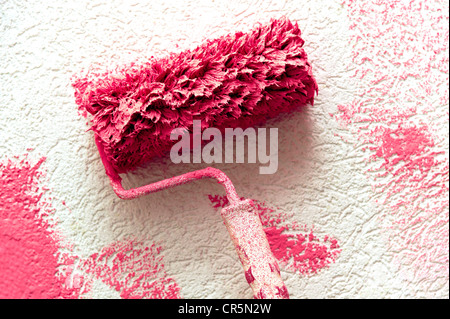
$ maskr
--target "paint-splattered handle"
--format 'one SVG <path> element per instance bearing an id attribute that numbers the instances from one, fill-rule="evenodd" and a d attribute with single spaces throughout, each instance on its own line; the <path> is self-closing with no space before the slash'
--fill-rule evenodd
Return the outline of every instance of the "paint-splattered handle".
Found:
<path id="1" fill-rule="evenodd" d="M 289 294 L 280 274 L 280 270 L 276 259 L 271 252 L 269 244 L 261 223 L 260 217 L 254 208 L 254 203 L 250 200 L 243 200 L 222 209 L 221 214 L 232 239 L 245 272 L 245 276 L 252 289 L 256 299 L 285 299 L 289 298 Z"/>

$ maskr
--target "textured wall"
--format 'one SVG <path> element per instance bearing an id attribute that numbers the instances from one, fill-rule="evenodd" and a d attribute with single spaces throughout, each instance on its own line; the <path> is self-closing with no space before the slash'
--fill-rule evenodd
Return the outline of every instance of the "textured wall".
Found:
<path id="1" fill-rule="evenodd" d="M 260 175 L 256 164 L 216 164 L 230 177 L 241 196 L 258 200 L 271 243 L 282 265 L 282 274 L 292 298 L 448 298 L 448 1 L 264 1 L 260 0 L 246 1 L 109 1 L 56 1 L 48 4 L 37 1 L 3 1 L 0 5 L 0 161 L 0 208 L 1 212 L 0 289 L 5 297 L 40 297 L 111 298 L 124 297 L 248 298 L 252 295 L 218 210 L 223 190 L 213 182 L 205 180 L 131 201 L 121 201 L 112 191 L 85 120 L 78 115 L 69 81 L 72 75 L 90 64 L 133 59 L 144 56 L 158 56 L 196 46 L 204 40 L 231 32 L 248 30 L 253 24 L 285 15 L 299 24 L 319 87 L 316 103 L 302 112 L 271 121 L 266 127 L 277 127 L 279 134 L 279 169 L 275 175 Z M 152 161 L 151 167 L 126 176 L 126 185 L 134 186 L 204 167 L 204 164 L 173 164 L 168 159 Z M 19 247 L 36 258 L 17 263 L 13 253 Z M 35 274 L 32 286 L 28 279 L 15 277 L 24 269 Z M 46 243 L 55 250 L 39 251 L 41 243 Z M 57 281 L 45 271 L 58 269 Z"/>

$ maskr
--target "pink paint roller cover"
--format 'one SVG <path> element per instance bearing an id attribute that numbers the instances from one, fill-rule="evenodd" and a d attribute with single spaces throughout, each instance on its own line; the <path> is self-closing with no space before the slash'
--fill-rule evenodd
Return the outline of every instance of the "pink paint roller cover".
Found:
<path id="1" fill-rule="evenodd" d="M 194 120 L 201 120 L 202 128 L 214 127 L 219 129 L 254 126 L 283 112 L 291 111 L 308 103 L 312 104 L 318 88 L 305 52 L 302 47 L 304 43 L 298 25 L 292 23 L 286 18 L 273 20 L 267 25 L 259 25 L 247 33 L 239 32 L 208 41 L 194 49 L 143 62 L 137 62 L 107 70 L 92 67 L 82 74 L 74 76 L 72 84 L 75 90 L 75 100 L 84 116 L 91 113 L 91 126 L 100 155 L 115 192 L 121 199 L 130 199 L 200 179 L 213 178 L 224 186 L 230 205 L 222 210 L 221 215 L 234 243 L 255 298 L 288 298 L 288 292 L 281 278 L 277 261 L 272 254 L 259 217 L 250 200 L 241 200 L 229 178 L 222 171 L 210 167 L 126 191 L 122 186 L 120 174 L 128 172 L 147 163 L 152 157 L 165 155 L 176 142 L 170 139 L 171 132 L 178 127 L 192 133 Z"/>

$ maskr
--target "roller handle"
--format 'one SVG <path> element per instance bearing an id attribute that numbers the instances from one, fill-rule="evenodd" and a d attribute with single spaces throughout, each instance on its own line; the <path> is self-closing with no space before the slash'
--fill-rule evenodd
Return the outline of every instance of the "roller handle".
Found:
<path id="1" fill-rule="evenodd" d="M 131 199 L 188 183 L 205 178 L 211 178 L 215 179 L 224 186 L 230 205 L 221 210 L 221 214 L 235 246 L 245 272 L 245 276 L 254 293 L 254 297 L 260 299 L 285 299 L 289 297 L 286 287 L 281 278 L 278 264 L 272 253 L 259 217 L 251 200 L 240 200 L 230 179 L 220 170 L 210 167 L 177 176 L 136 188 L 125 190 L 122 185 L 122 179 L 106 158 L 100 139 L 96 136 L 95 140 L 107 175 L 116 194 L 123 199 Z"/>
<path id="2" fill-rule="evenodd" d="M 288 299 L 289 295 L 286 286 L 281 278 L 280 271 L 277 261 L 272 252 L 265 233 L 263 229 L 259 215 L 254 208 L 253 202 L 247 199 L 234 203 L 222 209 L 221 215 L 232 239 L 240 260 L 245 272 L 245 277 L 252 289 L 255 299 Z"/>

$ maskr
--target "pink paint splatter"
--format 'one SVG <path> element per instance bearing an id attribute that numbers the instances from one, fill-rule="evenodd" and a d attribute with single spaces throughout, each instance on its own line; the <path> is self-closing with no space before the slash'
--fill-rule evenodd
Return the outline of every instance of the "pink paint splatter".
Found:
<path id="1" fill-rule="evenodd" d="M 314 235 L 313 230 L 305 226 L 301 227 L 295 223 L 286 224 L 287 215 L 281 213 L 261 202 L 254 201 L 260 217 L 273 254 L 283 267 L 296 271 L 303 275 L 317 274 L 319 270 L 327 267 L 334 262 L 341 252 L 337 240 L 327 235 L 321 240 L 318 236 Z M 228 203 L 226 196 L 216 195 L 207 195 L 214 209 L 225 207 Z"/>
<path id="2" fill-rule="evenodd" d="M 81 263 L 81 268 L 91 274 L 119 292 L 121 297 L 125 299 L 169 299 L 180 298 L 179 291 L 180 289 L 174 280 L 168 277 L 164 269 L 161 253 L 161 247 L 154 245 L 150 247 L 145 246 L 141 242 L 133 240 L 116 242 L 104 248 L 98 253 L 92 255 Z"/>
<path id="3" fill-rule="evenodd" d="M 71 253 L 69 247 L 62 246 L 59 237 L 54 228 L 55 224 L 51 220 L 54 211 L 49 200 L 44 198 L 46 187 L 40 185 L 40 180 L 44 175 L 40 168 L 46 158 L 42 158 L 33 165 L 25 155 L 24 158 L 0 162 L 0 298 L 29 299 L 79 298 L 91 290 L 94 277 L 98 278 L 120 293 L 122 298 L 179 298 L 179 288 L 173 279 L 166 275 L 162 261 L 161 247 L 154 245 L 147 247 L 141 242 L 134 240 L 116 242 L 87 258 L 82 258 Z M 62 248 L 68 252 L 62 253 Z"/>
<path id="4" fill-rule="evenodd" d="M 39 180 L 43 174 L 39 169 L 46 158 L 42 158 L 33 165 L 26 157 L 21 160 L 9 160 L 4 163 L 0 162 L 0 298 L 11 298 L 15 299 L 30 298 L 36 299 L 73 298 L 78 298 L 80 292 L 77 288 L 69 287 L 65 284 L 69 274 L 59 269 L 69 260 L 64 260 L 64 256 L 59 251 L 61 246 L 55 236 L 54 231 L 46 218 L 52 211 L 51 205 L 43 199 L 44 192 L 39 185 Z"/>
<path id="5" fill-rule="evenodd" d="M 389 1 L 385 0 L 369 1 L 345 0 L 343 4 L 347 10 L 350 21 L 350 43 L 353 48 L 353 57 L 349 67 L 355 69 L 354 77 L 366 85 L 360 87 L 357 96 L 352 103 L 337 106 L 340 112 L 334 116 L 345 127 L 353 132 L 358 141 L 356 146 L 369 153 L 367 160 L 367 174 L 372 180 L 374 189 L 385 212 L 384 217 L 395 261 L 408 278 L 427 285 L 439 278 L 448 283 L 449 240 L 448 185 L 449 179 L 448 144 L 448 41 L 449 37 L 448 20 L 448 1 Z M 443 135 L 441 129 L 447 127 L 447 134 Z"/>

